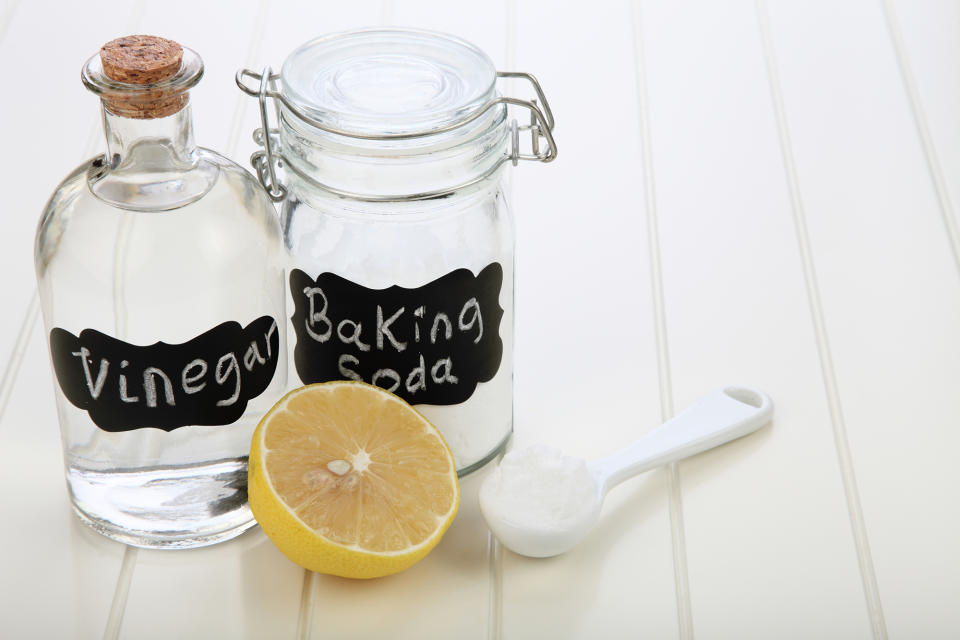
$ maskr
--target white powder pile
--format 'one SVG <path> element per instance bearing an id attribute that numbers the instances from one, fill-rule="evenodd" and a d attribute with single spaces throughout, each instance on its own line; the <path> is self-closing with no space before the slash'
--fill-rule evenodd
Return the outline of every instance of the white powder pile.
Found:
<path id="1" fill-rule="evenodd" d="M 480 499 L 487 522 L 495 519 L 521 529 L 545 532 L 558 532 L 580 527 L 585 519 L 592 519 L 600 504 L 597 486 L 583 459 L 565 456 L 557 449 L 539 445 L 506 453 L 500 465 L 485 481 L 481 489 Z"/>

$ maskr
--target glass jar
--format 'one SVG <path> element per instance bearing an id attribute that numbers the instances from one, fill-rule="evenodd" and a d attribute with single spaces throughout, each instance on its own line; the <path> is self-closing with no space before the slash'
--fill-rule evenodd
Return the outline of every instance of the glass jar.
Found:
<path id="1" fill-rule="evenodd" d="M 108 75 L 98 54 L 83 67 L 82 82 L 102 100 L 106 152 L 82 164 L 56 188 L 41 218 L 36 235 L 35 262 L 39 293 L 50 348 L 68 488 L 73 505 L 82 520 L 102 534 L 129 544 L 148 547 L 194 547 L 232 538 L 255 524 L 246 502 L 247 459 L 252 433 L 260 417 L 285 391 L 287 368 L 284 325 L 286 257 L 273 204 L 251 174 L 223 156 L 195 145 L 188 92 L 202 77 L 203 65 L 196 53 L 184 47 L 180 64 L 170 76 L 140 84 L 119 81 Z M 170 41 L 143 43 L 135 36 L 118 46 L 126 53 L 143 44 L 148 61 L 153 47 Z"/>
<path id="2" fill-rule="evenodd" d="M 288 288 L 293 309 L 291 343 L 295 374 L 304 383 L 351 379 L 379 385 L 411 403 L 442 432 L 452 450 L 461 476 L 483 465 L 503 449 L 512 431 L 512 382 L 514 243 L 513 223 L 500 181 L 507 166 L 521 159 L 549 162 L 556 157 L 552 116 L 537 82 L 530 74 L 499 72 L 480 49 L 458 38 L 431 32 L 391 29 L 356 31 L 322 37 L 303 44 L 288 56 L 279 75 L 240 70 L 236 82 L 246 93 L 259 98 L 263 126 L 254 136 L 265 147 L 251 158 L 262 183 L 279 203 L 285 243 L 294 260 Z M 529 79 L 538 95 L 539 103 L 499 95 L 496 84 L 498 76 Z M 531 123 L 522 127 L 508 117 L 508 104 L 528 109 Z M 519 153 L 520 130 L 530 134 L 532 153 Z M 269 99 L 276 106 L 277 129 L 269 128 Z"/>

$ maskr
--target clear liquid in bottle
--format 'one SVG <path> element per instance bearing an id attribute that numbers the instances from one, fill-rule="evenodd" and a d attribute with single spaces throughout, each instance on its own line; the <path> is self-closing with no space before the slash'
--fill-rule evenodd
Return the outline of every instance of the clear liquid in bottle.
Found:
<path id="1" fill-rule="evenodd" d="M 160 37 L 131 36 L 111 42 L 83 68 L 84 83 L 101 97 L 108 153 L 84 163 L 60 184 L 49 201 L 37 231 L 35 255 L 39 292 L 51 357 L 69 494 L 79 517 L 102 534 L 126 543 L 149 547 L 195 547 L 235 537 L 254 524 L 246 499 L 247 452 L 257 420 L 284 392 L 287 371 L 284 326 L 285 255 L 275 208 L 252 176 L 230 160 L 195 145 L 187 90 L 202 77 L 202 64 L 196 54 Z"/>

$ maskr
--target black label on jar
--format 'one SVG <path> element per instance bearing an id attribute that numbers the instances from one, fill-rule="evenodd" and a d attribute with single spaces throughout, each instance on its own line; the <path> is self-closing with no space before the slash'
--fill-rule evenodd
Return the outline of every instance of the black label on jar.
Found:
<path id="1" fill-rule="evenodd" d="M 264 392 L 276 372 L 280 344 L 277 321 L 269 316 L 262 316 L 245 327 L 233 321 L 223 323 L 183 344 L 156 343 L 148 346 L 133 345 L 91 329 L 83 329 L 78 337 L 60 327 L 50 331 L 50 345 L 54 370 L 63 393 L 72 404 L 87 411 L 92 421 L 105 431 L 118 432 L 150 427 L 171 431 L 186 425 L 227 425 L 242 417 L 249 400 Z"/>
<path id="2" fill-rule="evenodd" d="M 367 382 L 389 390 L 410 403 L 444 405 L 461 403 L 472 395 L 478 383 L 491 380 L 498 370 L 503 356 L 503 345 L 499 330 L 504 311 L 498 303 L 504 273 L 499 263 L 492 263 L 475 276 L 468 269 L 458 269 L 418 288 L 409 289 L 398 286 L 377 290 L 362 286 L 331 273 L 323 273 L 315 279 L 295 268 L 289 277 L 295 308 L 292 320 L 297 339 L 294 355 L 297 372 L 304 383 L 349 379 Z"/>

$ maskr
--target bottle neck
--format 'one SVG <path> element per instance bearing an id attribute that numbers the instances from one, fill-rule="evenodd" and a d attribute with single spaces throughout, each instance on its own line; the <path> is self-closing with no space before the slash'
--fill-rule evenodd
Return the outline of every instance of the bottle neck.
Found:
<path id="1" fill-rule="evenodd" d="M 107 148 L 103 161 L 95 162 L 88 176 L 88 185 L 93 194 L 106 203 L 119 208 L 137 211 L 156 211 L 177 209 L 200 199 L 212 188 L 219 174 L 219 165 L 197 147 L 195 143 L 190 106 L 186 106 L 174 113 L 160 118 L 136 118 L 119 115 L 107 108 L 103 107 L 103 122 Z"/>
<path id="2" fill-rule="evenodd" d="M 155 173 L 188 171 L 196 166 L 199 156 L 194 137 L 191 109 L 188 103 L 184 108 L 169 116 L 157 118 L 134 118 L 117 115 L 103 106 L 103 124 L 107 147 L 106 164 L 109 171 L 122 172 Z"/>

